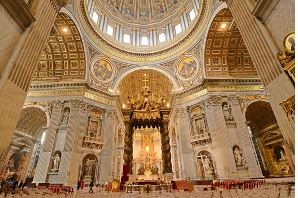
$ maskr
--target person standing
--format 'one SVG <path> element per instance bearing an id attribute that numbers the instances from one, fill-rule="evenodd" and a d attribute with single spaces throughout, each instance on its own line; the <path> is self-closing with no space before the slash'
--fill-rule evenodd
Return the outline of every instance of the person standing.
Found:
<path id="1" fill-rule="evenodd" d="M 90 189 L 89 188 L 89 193 L 93 193 L 93 189 L 94 183 L 92 180 L 89 185 Z"/>
<path id="2" fill-rule="evenodd" d="M 78 181 L 77 184 L 77 190 L 79 190 L 81 186 L 81 181 Z"/>

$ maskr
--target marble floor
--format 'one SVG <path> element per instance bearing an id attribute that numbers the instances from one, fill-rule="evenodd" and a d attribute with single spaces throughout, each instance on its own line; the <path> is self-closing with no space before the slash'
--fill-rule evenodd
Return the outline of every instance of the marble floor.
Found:
<path id="1" fill-rule="evenodd" d="M 272 186 L 267 186 L 260 189 L 246 190 L 232 190 L 202 191 L 197 189 L 193 192 L 189 193 L 190 192 L 179 192 L 175 191 L 169 192 L 163 192 L 161 193 L 157 192 L 143 193 L 135 192 L 131 193 L 119 192 L 107 193 L 109 192 L 96 192 L 92 193 L 88 193 L 87 190 L 80 191 L 70 195 L 66 195 L 62 194 L 58 195 L 45 190 L 27 190 L 31 195 L 24 195 L 26 194 L 18 195 L 9 195 L 6 197 L 20 197 L 49 198 L 60 197 L 89 198 L 237 198 L 283 198 L 290 198 L 294 197 L 294 189 L 289 193 L 286 186 L 278 186 L 280 187 Z M 3 192 L 0 197 L 4 197 Z"/>

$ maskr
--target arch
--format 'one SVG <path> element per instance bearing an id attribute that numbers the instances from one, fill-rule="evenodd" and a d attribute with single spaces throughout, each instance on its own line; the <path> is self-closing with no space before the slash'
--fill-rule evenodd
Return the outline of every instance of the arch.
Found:
<path id="1" fill-rule="evenodd" d="M 205 42 L 204 55 L 204 59 L 205 71 L 206 77 L 213 78 L 258 78 L 257 72 L 250 57 L 249 53 L 244 42 L 230 10 L 225 8 L 220 10 L 213 19 L 208 31 Z"/>
<path id="2" fill-rule="evenodd" d="M 255 128 L 256 126 L 257 128 L 257 130 L 261 131 L 264 129 L 277 123 L 277 121 L 274 114 L 272 109 L 270 103 L 265 101 L 256 101 L 248 105 L 248 106 L 245 112 L 245 117 L 247 121 L 251 121 Z"/>
<path id="3" fill-rule="evenodd" d="M 97 175 L 97 167 L 99 160 L 97 156 L 93 153 L 87 153 L 82 159 L 82 164 L 81 169 L 80 178 L 86 182 L 89 183 L 92 181 L 95 183 L 96 183 Z"/>
<path id="4" fill-rule="evenodd" d="M 222 1 L 218 7 L 216 7 L 216 8 L 212 14 L 211 18 L 210 16 L 210 21 L 208 23 L 206 27 L 207 30 L 209 30 L 211 26 L 214 19 L 219 12 L 224 9 L 227 9 L 228 7 L 226 3 L 222 3 Z M 201 53 L 199 59 L 201 59 L 201 62 L 204 67 L 204 69 L 202 69 L 203 77 L 206 77 L 207 76 L 205 70 L 205 53 Z M 208 32 L 206 32 L 205 34 L 204 32 L 203 39 L 202 38 L 203 42 L 202 52 L 205 52 L 207 38 L 208 36 Z"/>
<path id="5" fill-rule="evenodd" d="M 48 121 L 46 113 L 44 111 L 37 107 L 25 107 L 27 108 L 23 108 L 20 116 L 17 123 L 16 130 L 30 136 L 35 138 L 39 133 L 41 129 L 47 126 Z"/>
<path id="6" fill-rule="evenodd" d="M 249 104 L 245 112 L 245 117 L 248 122 L 249 120 L 249 126 L 251 129 L 253 136 L 252 135 L 253 142 L 255 146 L 258 159 L 259 160 L 262 172 L 265 177 L 275 177 L 292 176 L 294 173 L 294 163 L 290 154 L 290 149 L 287 147 L 276 120 L 275 116 L 271 107 L 270 103 L 265 101 L 256 101 Z"/>
<path id="7" fill-rule="evenodd" d="M 39 57 L 39 61 L 33 75 L 33 82 L 40 81 L 77 81 L 85 79 L 86 69 L 85 52 L 81 36 L 76 25 L 71 18 L 67 14 L 60 12 L 57 16 L 55 20 L 54 25 Z"/>
<path id="8" fill-rule="evenodd" d="M 113 85 L 111 86 L 111 90 L 113 93 L 117 93 L 120 82 L 128 75 L 136 71 L 143 70 L 152 70 L 158 72 L 167 77 L 172 84 L 173 86 L 173 91 L 175 92 L 180 90 L 181 88 L 181 87 L 175 77 L 168 72 L 162 69 L 157 67 L 145 66 L 133 66 L 129 68 L 128 68 L 118 75 L 118 76 L 114 81 Z"/>
<path id="9" fill-rule="evenodd" d="M 148 104 L 152 105 L 155 102 L 160 102 L 163 100 L 164 103 L 170 103 L 171 96 L 172 92 L 172 84 L 170 80 L 166 76 L 161 73 L 154 70 L 137 70 L 124 77 L 120 83 L 118 88 L 120 92 L 120 99 L 122 104 L 126 105 L 143 103 L 144 102 L 142 97 L 145 97 L 149 102 Z M 155 109 L 154 105 L 151 107 Z"/>

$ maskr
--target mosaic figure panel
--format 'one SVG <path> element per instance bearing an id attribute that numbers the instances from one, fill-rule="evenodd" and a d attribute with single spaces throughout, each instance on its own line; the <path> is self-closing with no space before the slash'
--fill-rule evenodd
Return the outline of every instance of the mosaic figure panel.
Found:
<path id="1" fill-rule="evenodd" d="M 177 71 L 178 75 L 181 80 L 189 80 L 193 78 L 197 74 L 198 70 L 198 62 L 195 57 L 190 56 L 186 56 L 181 59 L 180 60 L 177 65 Z"/>
<path id="2" fill-rule="evenodd" d="M 102 81 L 110 81 L 113 76 L 113 67 L 110 61 L 104 58 L 98 60 L 93 64 L 92 68 L 92 72 L 94 76 L 95 76 L 97 80 Z"/>

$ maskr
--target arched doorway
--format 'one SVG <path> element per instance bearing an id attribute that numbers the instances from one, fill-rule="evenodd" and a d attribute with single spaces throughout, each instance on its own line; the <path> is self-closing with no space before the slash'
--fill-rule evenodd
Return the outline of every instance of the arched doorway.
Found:
<path id="1" fill-rule="evenodd" d="M 89 184 L 92 180 L 95 183 L 97 183 L 98 173 L 98 159 L 96 155 L 94 154 L 88 154 L 83 158 L 82 162 L 80 174 L 80 179 L 84 181 L 84 182 Z"/>
<path id="2" fill-rule="evenodd" d="M 255 145 L 256 150 L 263 174 L 266 177 L 277 177 L 292 176 L 294 173 L 294 165 L 291 156 L 290 152 L 282 135 L 271 107 L 269 102 L 261 101 L 256 101 L 249 105 L 245 113 L 245 117 L 252 132 L 253 141 Z"/>
<path id="3" fill-rule="evenodd" d="M 10 146 L 7 151 L 6 164 L 2 170 L 2 177 L 7 179 L 13 176 L 16 180 L 25 180 L 27 177 L 32 179 L 39 155 L 41 147 L 40 145 L 43 132 L 44 132 L 47 125 L 47 115 L 43 110 L 38 107 L 25 107 L 22 111 L 17 124 Z"/>
<path id="4" fill-rule="evenodd" d="M 197 167 L 198 175 L 200 179 L 208 180 L 216 178 L 215 177 L 215 169 L 214 162 L 211 155 L 208 151 L 204 150 L 202 151 L 200 151 L 197 155 Z"/>

